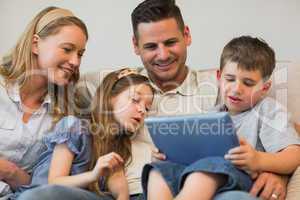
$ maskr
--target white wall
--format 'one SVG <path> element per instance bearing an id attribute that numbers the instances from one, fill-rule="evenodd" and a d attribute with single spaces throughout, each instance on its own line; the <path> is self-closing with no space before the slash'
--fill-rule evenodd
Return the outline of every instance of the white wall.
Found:
<path id="1" fill-rule="evenodd" d="M 218 65 L 221 51 L 223 47 L 231 38 L 244 34 L 249 34 L 264 38 L 276 51 L 278 60 L 299 60 L 300 54 L 300 0 L 177 0 L 178 5 L 180 6 L 187 25 L 189 25 L 192 33 L 193 41 L 192 45 L 189 50 L 189 55 L 187 64 L 195 68 L 206 68 Z M 90 37 L 88 44 L 87 51 L 83 59 L 81 70 L 83 72 L 96 70 L 101 68 L 113 66 L 113 67 L 129 65 L 130 66 L 136 66 L 141 65 L 139 58 L 134 54 L 131 42 L 131 38 L 132 32 L 131 27 L 130 16 L 132 9 L 142 0 L 40 0 L 0 0 L 0 55 L 2 55 L 15 44 L 18 37 L 24 29 L 29 20 L 39 11 L 45 7 L 51 5 L 58 6 L 70 9 L 81 18 L 85 21 L 89 29 Z"/>

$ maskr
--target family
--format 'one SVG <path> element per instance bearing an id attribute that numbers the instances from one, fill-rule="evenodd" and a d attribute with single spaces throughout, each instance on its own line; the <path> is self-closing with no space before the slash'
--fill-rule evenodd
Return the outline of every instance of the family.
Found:
<path id="1" fill-rule="evenodd" d="M 133 33 L 132 40 L 135 52 L 140 58 L 144 66 L 140 68 L 123 67 L 105 74 L 100 71 L 91 75 L 80 76 L 80 66 L 88 38 L 88 31 L 85 24 L 69 10 L 56 7 L 45 8 L 32 19 L 12 50 L 2 58 L 0 65 L 0 99 L 1 103 L 0 136 L 0 199 L 43 200 L 71 199 L 76 200 L 172 200 L 210 200 L 249 200 L 260 199 L 285 200 L 289 178 L 300 164 L 300 137 L 287 117 L 286 109 L 267 95 L 272 85 L 271 76 L 275 67 L 275 52 L 264 40 L 250 36 L 240 36 L 232 39 L 225 46 L 220 57 L 220 64 L 216 74 L 195 70 L 186 65 L 187 50 L 192 41 L 189 27 L 185 24 L 179 8 L 173 0 L 144 0 L 132 11 L 131 18 Z M 239 137 L 240 146 L 232 149 L 223 157 L 207 157 L 187 166 L 165 161 L 167 157 L 155 148 L 143 123 L 147 115 L 164 116 L 226 111 L 230 114 Z"/>

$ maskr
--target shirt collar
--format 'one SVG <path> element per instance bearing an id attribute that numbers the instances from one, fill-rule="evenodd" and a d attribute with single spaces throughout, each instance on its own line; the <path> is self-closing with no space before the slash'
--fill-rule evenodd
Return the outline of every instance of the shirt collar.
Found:
<path id="1" fill-rule="evenodd" d="M 155 90 L 162 94 L 176 94 L 176 93 L 180 94 L 184 96 L 190 96 L 195 94 L 197 89 L 197 85 L 196 74 L 194 73 L 187 67 L 188 69 L 188 73 L 183 83 L 176 88 L 172 90 L 165 92 L 164 92 L 159 88 L 158 88 L 156 84 L 150 80 L 151 84 Z M 139 70 L 140 74 L 145 76 L 149 78 L 147 71 L 145 68 L 143 68 Z"/>
<path id="2" fill-rule="evenodd" d="M 7 89 L 8 95 L 12 100 L 13 102 L 21 104 L 20 89 L 20 87 L 18 83 L 15 83 L 8 85 Z M 48 94 L 47 94 L 41 106 L 46 106 L 50 105 L 51 101 L 50 95 Z"/>

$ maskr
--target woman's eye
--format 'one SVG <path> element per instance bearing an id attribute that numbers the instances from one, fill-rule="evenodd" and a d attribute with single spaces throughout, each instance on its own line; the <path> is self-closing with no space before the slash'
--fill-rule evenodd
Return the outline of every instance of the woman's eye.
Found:
<path id="1" fill-rule="evenodd" d="M 136 98 L 132 98 L 132 100 L 134 103 L 138 103 L 139 101 L 140 100 Z"/>

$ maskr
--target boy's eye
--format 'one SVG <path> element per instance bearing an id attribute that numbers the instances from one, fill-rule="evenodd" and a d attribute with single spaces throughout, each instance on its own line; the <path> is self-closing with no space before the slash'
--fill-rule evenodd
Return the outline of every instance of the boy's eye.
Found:
<path id="1" fill-rule="evenodd" d="M 255 86 L 255 83 L 252 81 L 246 81 L 248 80 L 244 81 L 244 83 L 246 86 L 251 87 Z"/>
<path id="2" fill-rule="evenodd" d="M 64 52 L 68 53 L 72 51 L 72 49 L 71 48 L 67 48 L 65 47 L 63 48 Z"/>

